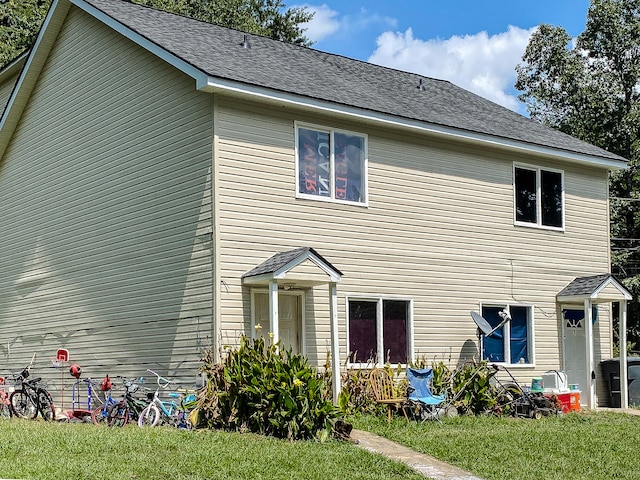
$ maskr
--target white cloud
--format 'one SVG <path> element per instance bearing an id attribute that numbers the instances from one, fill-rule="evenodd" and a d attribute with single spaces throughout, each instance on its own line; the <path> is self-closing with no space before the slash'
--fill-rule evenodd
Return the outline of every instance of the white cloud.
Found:
<path id="1" fill-rule="evenodd" d="M 309 11 L 315 13 L 311 21 L 303 24 L 301 26 L 306 29 L 305 34 L 311 41 L 316 42 L 332 35 L 340 29 L 340 21 L 337 19 L 338 13 L 325 4 L 319 6 L 299 5 L 299 7 L 306 7 Z"/>
<path id="2" fill-rule="evenodd" d="M 354 15 L 342 15 L 325 4 L 319 5 L 313 5 L 306 4 L 292 6 L 307 8 L 307 10 L 314 13 L 314 15 L 311 21 L 300 25 L 306 29 L 305 34 L 312 42 L 319 42 L 337 33 L 341 37 L 346 38 L 378 25 L 383 25 L 383 28 L 395 28 L 397 24 L 397 20 L 393 18 L 379 15 L 372 12 L 366 9 L 362 8 Z"/>
<path id="3" fill-rule="evenodd" d="M 448 39 L 438 39 L 422 40 L 414 38 L 412 28 L 408 29 L 404 32 L 385 32 L 377 38 L 377 48 L 368 60 L 373 63 L 416 73 L 435 78 L 446 80 L 515 111 L 522 110 L 522 104 L 517 101 L 513 87 L 516 78 L 515 67 L 520 61 L 534 28 L 526 30 L 509 25 L 507 32 L 489 36 L 485 31 L 474 35 L 454 36 Z"/>

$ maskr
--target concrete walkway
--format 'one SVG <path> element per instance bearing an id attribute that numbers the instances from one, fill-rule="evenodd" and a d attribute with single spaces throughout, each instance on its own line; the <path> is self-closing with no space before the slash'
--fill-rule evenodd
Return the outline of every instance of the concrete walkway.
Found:
<path id="1" fill-rule="evenodd" d="M 430 479 L 437 480 L 482 480 L 482 479 L 456 467 L 448 464 L 428 455 L 416 452 L 404 446 L 368 432 L 353 429 L 351 433 L 351 440 L 360 447 L 375 453 L 381 454 L 391 459 L 405 463 L 419 473 Z"/>

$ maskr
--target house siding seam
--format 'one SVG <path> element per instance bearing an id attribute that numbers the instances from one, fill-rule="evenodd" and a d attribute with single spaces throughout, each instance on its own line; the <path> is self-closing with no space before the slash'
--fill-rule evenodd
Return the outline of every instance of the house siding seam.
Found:
<path id="1" fill-rule="evenodd" d="M 0 174 L 0 230 L 3 239 L 0 249 L 0 357 L 6 370 L 21 369 L 36 351 L 35 373 L 47 379 L 57 401 L 60 397 L 61 378 L 48 361 L 60 347 L 69 349 L 71 361 L 81 365 L 86 375 L 94 378 L 108 375 L 140 376 L 149 368 L 193 387 L 202 348 L 212 341 L 212 218 L 211 214 L 212 96 L 195 91 L 192 79 L 180 73 L 79 10 L 72 8 L 52 49 L 3 159 Z"/>

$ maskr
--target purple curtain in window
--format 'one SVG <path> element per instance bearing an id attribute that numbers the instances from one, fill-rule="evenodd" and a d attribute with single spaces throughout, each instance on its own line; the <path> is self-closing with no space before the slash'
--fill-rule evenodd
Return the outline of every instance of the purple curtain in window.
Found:
<path id="1" fill-rule="evenodd" d="M 376 326 L 376 302 L 366 301 L 349 301 L 349 361 L 353 363 L 364 363 L 377 360 L 376 349 L 377 351 L 376 340 L 377 335 Z"/>
<path id="2" fill-rule="evenodd" d="M 383 361 L 393 363 L 407 363 L 407 335 L 408 303 L 405 301 L 383 301 L 383 337 L 384 353 L 385 357 Z"/>

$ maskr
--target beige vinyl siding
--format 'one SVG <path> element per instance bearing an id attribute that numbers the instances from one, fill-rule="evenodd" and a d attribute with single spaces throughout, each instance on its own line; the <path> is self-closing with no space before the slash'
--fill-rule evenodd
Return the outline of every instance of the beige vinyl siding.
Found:
<path id="1" fill-rule="evenodd" d="M 110 375 L 140 376 L 149 368 L 182 382 L 185 387 L 193 386 L 202 348 L 210 344 L 213 332 L 211 174 L 212 144 L 212 96 L 196 92 L 190 79 L 80 11 L 72 7 L 1 164 L 0 175 L 0 236 L 0 357 L 6 370 L 17 370 L 37 352 L 35 374 L 49 376 L 54 390 L 60 387 L 59 375 L 52 370 L 49 360 L 59 348 L 68 348 L 72 361 L 81 365 L 87 377 Z"/>
<path id="2" fill-rule="evenodd" d="M 608 271 L 607 172 L 483 149 L 463 148 L 452 144 L 325 118 L 314 118 L 234 104 L 219 104 L 219 140 L 221 259 L 221 273 L 229 289 L 223 293 L 221 329 L 233 329 L 249 315 L 247 302 L 240 311 L 241 275 L 276 252 L 300 246 L 312 246 L 345 275 L 338 287 L 342 360 L 346 355 L 345 302 L 346 295 L 398 296 L 414 298 L 415 356 L 455 362 L 469 354 L 469 342 L 477 342 L 476 329 L 468 311 L 478 310 L 480 302 L 534 304 L 536 370 L 559 369 L 562 340 L 556 314 L 555 296 L 573 277 Z M 369 208 L 295 198 L 294 121 L 368 134 Z M 565 232 L 514 226 L 512 177 L 514 161 L 563 170 L 566 192 L 566 228 Z M 311 359 L 323 365 L 329 343 L 328 290 L 325 286 L 313 288 L 307 298 L 307 347 Z M 531 377 L 532 369 L 522 369 L 524 377 Z"/>

